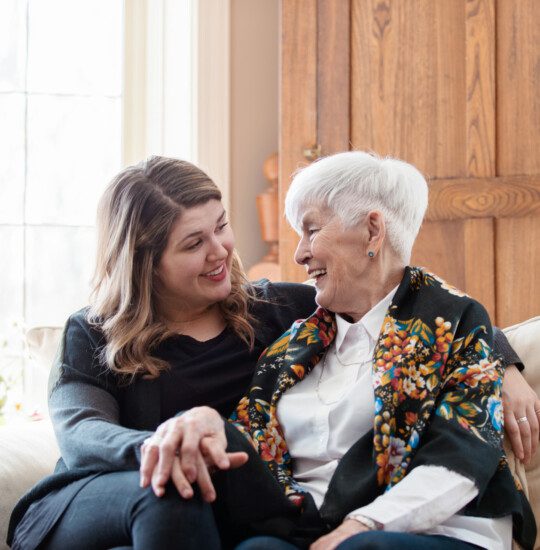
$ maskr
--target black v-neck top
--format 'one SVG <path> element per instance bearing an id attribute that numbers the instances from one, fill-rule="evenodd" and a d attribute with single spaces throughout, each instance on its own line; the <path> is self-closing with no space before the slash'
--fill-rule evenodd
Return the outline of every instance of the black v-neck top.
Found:
<path id="1" fill-rule="evenodd" d="M 157 356 L 167 361 L 171 366 L 170 370 L 161 374 L 159 378 L 161 401 L 161 416 L 162 422 L 183 410 L 202 405 L 208 405 L 214 408 L 225 417 L 229 416 L 248 387 L 252 377 L 256 361 L 263 350 L 286 330 L 294 320 L 306 317 L 315 310 L 314 289 L 305 285 L 263 282 L 258 287 L 259 295 L 262 301 L 255 303 L 252 310 L 257 322 L 255 327 L 256 341 L 252 350 L 229 328 L 225 328 L 220 334 L 209 340 L 202 342 L 189 336 L 179 335 L 164 342 L 156 352 Z"/>

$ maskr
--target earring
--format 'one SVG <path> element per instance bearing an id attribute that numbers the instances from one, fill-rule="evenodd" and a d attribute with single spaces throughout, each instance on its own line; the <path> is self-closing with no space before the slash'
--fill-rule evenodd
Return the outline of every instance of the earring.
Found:
<path id="1" fill-rule="evenodd" d="M 368 254 L 369 258 L 373 258 L 375 255 L 376 254 L 372 251 L 369 251 Z"/>

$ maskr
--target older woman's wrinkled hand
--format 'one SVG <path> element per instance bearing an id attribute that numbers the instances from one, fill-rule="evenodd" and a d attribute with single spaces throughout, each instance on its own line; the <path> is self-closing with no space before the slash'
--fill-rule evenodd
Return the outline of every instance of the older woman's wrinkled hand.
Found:
<path id="1" fill-rule="evenodd" d="M 204 501 L 211 502 L 215 500 L 216 494 L 210 475 L 212 469 L 224 470 L 239 467 L 247 461 L 247 453 L 226 453 L 227 443 L 223 420 L 217 412 L 209 407 L 196 407 L 178 417 L 172 418 L 161 424 L 153 435 L 144 442 L 141 449 L 140 483 L 143 488 L 151 484 L 156 496 L 163 496 L 166 483 L 171 479 L 182 497 L 190 499 L 193 495 L 192 483 L 198 483 Z"/>
<path id="2" fill-rule="evenodd" d="M 524 464 L 528 464 L 538 449 L 539 429 L 540 400 L 534 391 L 529 385 L 516 367 L 512 365 L 505 369 L 502 394 L 503 400 L 505 429 L 511 444 L 514 453 Z"/>
<path id="3" fill-rule="evenodd" d="M 345 519 L 341 525 L 326 535 L 323 536 L 318 539 L 310 546 L 310 550 L 333 550 L 340 544 L 347 539 L 362 532 L 370 531 L 370 529 L 362 523 L 356 520 L 350 519 Z"/>

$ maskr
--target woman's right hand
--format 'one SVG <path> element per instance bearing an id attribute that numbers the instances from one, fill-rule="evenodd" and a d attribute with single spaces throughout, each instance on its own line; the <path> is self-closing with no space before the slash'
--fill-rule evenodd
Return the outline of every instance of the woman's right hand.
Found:
<path id="1" fill-rule="evenodd" d="M 244 452 L 226 453 L 227 443 L 223 420 L 217 412 L 209 407 L 196 407 L 177 417 L 171 418 L 159 426 L 153 436 L 146 439 L 141 448 L 140 484 L 143 488 L 151 484 L 154 492 L 159 497 L 163 495 L 167 483 L 170 478 L 183 498 L 190 498 L 194 495 L 191 484 L 197 482 L 204 500 L 210 503 L 216 499 L 216 493 L 210 475 L 212 469 L 225 470 L 243 465 L 249 457 Z"/>

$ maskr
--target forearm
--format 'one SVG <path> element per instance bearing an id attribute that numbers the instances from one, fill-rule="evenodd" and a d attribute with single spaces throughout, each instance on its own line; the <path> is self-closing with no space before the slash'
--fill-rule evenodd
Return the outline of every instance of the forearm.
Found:
<path id="1" fill-rule="evenodd" d="M 140 460 L 140 447 L 143 442 L 152 432 L 134 430 L 123 427 L 119 424 L 118 404 L 114 397 L 102 388 L 75 381 L 60 381 L 51 394 L 49 401 L 49 408 L 62 456 L 68 468 L 85 468 L 95 470 L 123 470 L 138 469 Z"/>
<path id="2" fill-rule="evenodd" d="M 387 492 L 380 496 L 371 503 L 350 513 L 347 517 L 362 515 L 383 525 L 384 530 L 406 532 L 422 532 L 440 524 L 460 510 L 478 494 L 478 490 L 473 482 L 464 476 L 440 466 L 419 466 L 413 470 L 400 482 Z"/>

